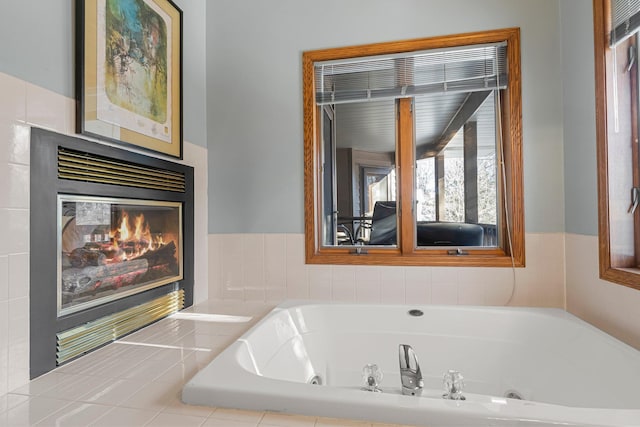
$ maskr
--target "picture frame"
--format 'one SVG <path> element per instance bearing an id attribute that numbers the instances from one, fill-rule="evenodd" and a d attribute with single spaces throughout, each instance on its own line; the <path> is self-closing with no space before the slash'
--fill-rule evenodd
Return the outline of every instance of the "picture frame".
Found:
<path id="1" fill-rule="evenodd" d="M 76 129 L 77 133 L 123 145 L 182 159 L 183 155 L 182 46 L 182 36 L 183 24 L 182 11 L 170 0 L 76 0 L 76 105 Z"/>

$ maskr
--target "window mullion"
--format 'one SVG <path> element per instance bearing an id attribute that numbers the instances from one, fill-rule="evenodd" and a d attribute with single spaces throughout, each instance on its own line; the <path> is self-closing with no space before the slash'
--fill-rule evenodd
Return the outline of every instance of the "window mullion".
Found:
<path id="1" fill-rule="evenodd" d="M 414 252 L 416 239 L 415 221 L 414 172 L 415 157 L 414 138 L 413 98 L 403 98 L 398 100 L 398 118 L 397 133 L 398 137 L 397 144 L 398 159 L 397 163 L 398 167 L 399 207 L 400 205 L 399 218 L 399 247 L 404 255 Z"/>

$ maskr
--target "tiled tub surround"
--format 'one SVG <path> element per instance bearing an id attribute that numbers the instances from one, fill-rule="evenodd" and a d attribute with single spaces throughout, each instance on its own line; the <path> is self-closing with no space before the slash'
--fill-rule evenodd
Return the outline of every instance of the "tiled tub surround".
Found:
<path id="1" fill-rule="evenodd" d="M 528 234 L 526 236 L 526 268 L 480 268 L 357 266 L 304 265 L 304 234 L 218 234 L 209 236 L 210 298 L 229 300 L 281 302 L 286 299 L 308 299 L 323 301 L 400 304 L 437 304 L 506 305 L 511 298 L 510 305 L 564 308 L 564 233 Z"/>
<path id="2" fill-rule="evenodd" d="M 640 349 L 640 295 L 640 291 L 599 279 L 598 240 L 597 236 L 586 236 L 566 233 L 566 292 L 567 296 L 566 309 L 573 314 L 603 330 L 635 348 Z"/>

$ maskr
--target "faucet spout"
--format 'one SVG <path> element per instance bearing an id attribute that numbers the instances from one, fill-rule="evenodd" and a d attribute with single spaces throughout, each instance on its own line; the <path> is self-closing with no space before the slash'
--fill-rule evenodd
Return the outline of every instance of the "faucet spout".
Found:
<path id="1" fill-rule="evenodd" d="M 402 387 L 402 393 L 405 395 L 419 396 L 421 393 L 424 385 L 420 368 L 416 354 L 410 345 L 404 344 L 399 344 L 399 356 L 400 372 Z"/>

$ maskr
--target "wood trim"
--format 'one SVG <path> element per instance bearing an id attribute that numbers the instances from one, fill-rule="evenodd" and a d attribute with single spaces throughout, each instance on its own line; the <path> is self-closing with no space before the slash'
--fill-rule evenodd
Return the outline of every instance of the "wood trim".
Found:
<path id="1" fill-rule="evenodd" d="M 386 54 L 393 53 L 402 53 L 439 48 L 445 48 L 476 44 L 493 43 L 509 40 L 516 32 L 519 39 L 519 27 L 494 30 L 433 37 L 428 38 L 414 39 L 335 48 L 307 51 L 303 53 L 303 61 L 307 58 L 314 62 L 353 58 Z"/>
<path id="2" fill-rule="evenodd" d="M 316 233 L 317 228 L 315 225 L 317 221 L 316 212 L 316 206 L 318 206 L 319 196 L 316 192 L 317 185 L 316 178 L 318 172 L 316 144 L 319 139 L 319 128 L 316 123 L 319 113 L 315 105 L 315 93 L 313 67 L 313 59 L 307 55 L 303 55 L 303 118 L 305 125 L 303 130 L 304 150 L 304 203 L 305 225 L 305 258 L 307 263 L 311 263 L 316 255 L 318 248 L 317 244 L 321 241 Z"/>
<path id="3" fill-rule="evenodd" d="M 407 254 L 412 253 L 416 245 L 415 217 L 414 200 L 415 200 L 413 187 L 414 177 L 414 168 L 405 165 L 415 165 L 415 156 L 413 140 L 414 138 L 413 102 L 412 98 L 399 99 L 397 104 L 398 112 L 397 133 L 398 137 L 397 148 L 399 158 L 397 175 L 399 186 L 399 234 L 399 246 L 403 254 Z"/>
<path id="4" fill-rule="evenodd" d="M 611 71 L 608 65 L 612 59 L 608 45 L 608 35 L 610 31 L 610 5 L 608 0 L 593 0 L 594 26 L 594 45 L 596 101 L 596 133 L 598 193 L 598 218 L 599 262 L 600 278 L 609 281 L 640 290 L 640 270 L 631 268 L 613 268 L 612 263 L 611 232 L 610 224 L 609 201 L 610 195 L 609 191 L 608 140 L 609 130 L 607 121 L 609 108 L 611 104 L 608 96 L 607 83 L 610 79 Z"/>
<path id="5" fill-rule="evenodd" d="M 607 109 L 606 76 L 606 30 L 605 22 L 608 15 L 605 11 L 606 0 L 593 0 L 594 26 L 594 45 L 596 100 L 596 125 L 598 194 L 599 257 L 600 277 L 604 279 L 607 273 L 611 268 L 610 261 L 609 228 L 608 199 L 609 197 L 608 190 L 607 127 L 606 119 Z"/>
<path id="6" fill-rule="evenodd" d="M 503 108 L 504 118 L 503 129 L 509 129 L 509 135 L 503 135 L 504 160 L 505 164 L 507 196 L 505 197 L 510 219 L 509 228 L 509 234 L 503 233 L 503 238 L 510 236 L 511 240 L 510 244 L 503 243 L 503 247 L 510 253 L 516 266 L 525 267 L 525 247 L 524 198 L 523 171 L 522 136 L 522 125 L 521 70 L 520 63 L 521 53 L 519 28 L 507 37 L 508 46 L 507 51 L 509 67 L 509 86 L 505 94 Z M 507 224 L 505 220 L 504 225 L 506 231 Z"/>
<path id="7" fill-rule="evenodd" d="M 507 28 L 498 30 L 356 46 L 308 51 L 302 54 L 303 71 L 304 163 L 305 243 L 307 263 L 320 264 L 384 265 L 406 265 L 523 267 L 525 263 L 522 157 L 522 123 L 520 53 L 520 28 Z M 394 53 L 398 53 L 475 44 L 493 43 L 507 40 L 507 50 L 510 78 L 508 92 L 504 98 L 507 102 L 503 106 L 504 123 L 502 129 L 508 129 L 508 135 L 504 135 L 508 196 L 505 204 L 509 209 L 509 227 L 513 245 L 509 246 L 504 238 L 500 248 L 469 249 L 466 256 L 449 256 L 446 249 L 416 248 L 412 206 L 413 200 L 413 185 L 406 187 L 407 180 L 413 180 L 413 170 L 400 170 L 400 180 L 403 184 L 400 196 L 400 211 L 401 231 L 398 248 L 365 248 L 367 255 L 355 255 L 350 253 L 354 248 L 321 247 L 318 232 L 320 221 L 317 214 L 319 171 L 318 158 L 321 144 L 316 132 L 319 120 L 315 106 L 315 86 L 313 66 L 315 62 Z M 412 145 L 408 153 L 402 147 L 398 150 L 403 162 L 416 157 Z M 405 135 L 409 132 L 405 128 L 401 133 Z M 501 234 L 506 235 L 506 226 Z"/>

